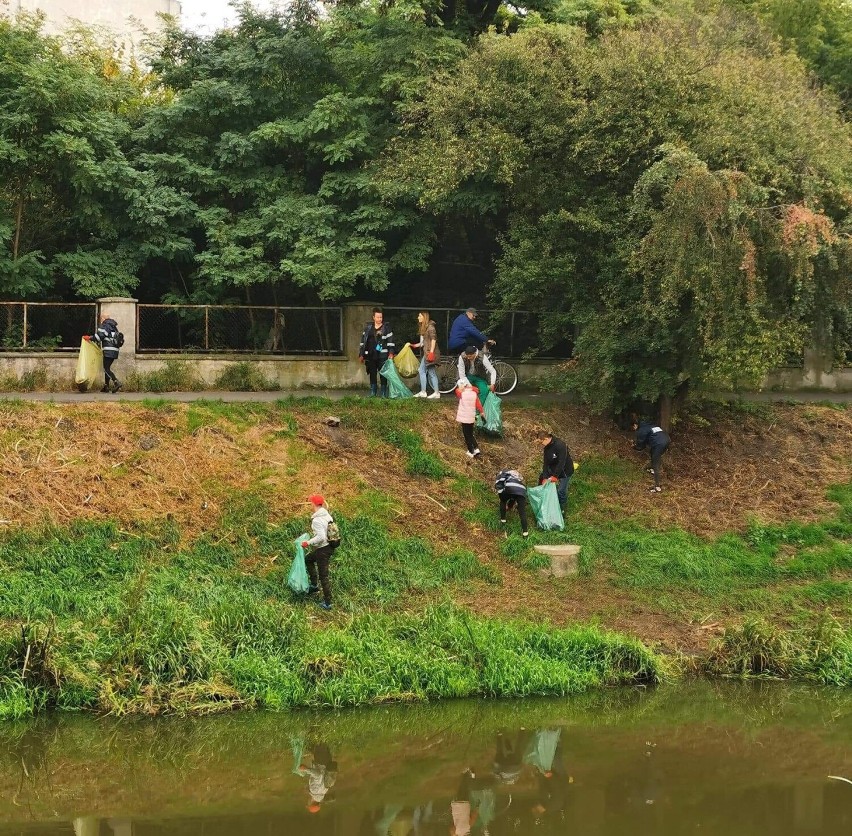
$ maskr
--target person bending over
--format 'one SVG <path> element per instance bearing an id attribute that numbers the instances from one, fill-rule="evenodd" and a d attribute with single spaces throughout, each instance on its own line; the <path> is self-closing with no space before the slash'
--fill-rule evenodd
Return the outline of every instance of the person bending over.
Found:
<path id="1" fill-rule="evenodd" d="M 639 451 L 647 449 L 650 454 L 650 465 L 649 472 L 653 475 L 654 483 L 651 492 L 661 492 L 660 479 L 660 468 L 662 455 L 667 451 L 670 445 L 670 437 L 661 428 L 646 421 L 641 421 L 634 419 L 631 429 L 635 432 L 633 449 Z"/>
<path id="2" fill-rule="evenodd" d="M 528 521 L 526 511 L 526 487 L 520 474 L 517 470 L 505 469 L 498 473 L 495 482 L 495 489 L 498 495 L 500 504 L 500 521 L 504 526 L 507 522 L 507 511 L 512 508 L 517 507 L 522 529 L 522 537 L 528 537 Z"/>

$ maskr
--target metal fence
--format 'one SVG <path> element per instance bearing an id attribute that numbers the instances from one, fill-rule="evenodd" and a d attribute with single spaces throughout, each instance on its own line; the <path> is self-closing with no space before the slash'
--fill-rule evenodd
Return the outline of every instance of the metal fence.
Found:
<path id="1" fill-rule="evenodd" d="M 539 359 L 569 359 L 573 352 L 573 338 L 571 334 L 544 352 L 539 350 L 540 334 L 538 315 L 527 311 L 513 311 L 497 319 L 494 311 L 479 309 L 475 325 L 480 331 L 496 341 L 495 354 L 510 358 L 529 356 Z M 393 328 L 397 345 L 401 345 L 417 336 L 417 314 L 423 308 L 399 307 L 383 307 L 384 316 Z M 429 308 L 430 315 L 438 327 L 439 346 L 446 351 L 447 340 L 452 323 L 461 312 L 458 308 Z"/>
<path id="2" fill-rule="evenodd" d="M 261 354 L 303 354 L 338 355 L 343 352 L 343 311 L 340 307 L 313 308 L 245 306 L 139 304 L 137 308 L 137 351 L 141 353 L 230 352 Z"/>
<path id="3" fill-rule="evenodd" d="M 0 302 L 0 351 L 79 351 L 82 335 L 94 333 L 96 325 L 97 303 L 38 302 Z"/>

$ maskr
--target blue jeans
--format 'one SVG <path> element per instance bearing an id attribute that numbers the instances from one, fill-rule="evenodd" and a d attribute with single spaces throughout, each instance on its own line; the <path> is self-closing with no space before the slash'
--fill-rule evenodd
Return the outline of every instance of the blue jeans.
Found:
<path id="1" fill-rule="evenodd" d="M 432 388 L 434 393 L 439 392 L 439 385 L 437 371 L 437 367 L 434 365 L 428 366 L 425 355 L 421 360 L 419 368 L 419 372 L 421 391 L 425 392 L 427 388 L 427 375 L 429 384 Z"/>

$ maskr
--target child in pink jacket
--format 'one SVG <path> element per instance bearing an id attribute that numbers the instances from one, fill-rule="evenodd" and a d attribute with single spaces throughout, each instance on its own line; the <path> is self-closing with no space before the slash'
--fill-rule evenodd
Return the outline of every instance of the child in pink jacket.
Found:
<path id="1" fill-rule="evenodd" d="M 473 388 L 467 378 L 462 378 L 458 381 L 455 393 L 459 401 L 456 419 L 461 425 L 465 442 L 468 450 L 467 455 L 472 458 L 482 455 L 474 440 L 473 430 L 477 411 L 484 416 L 484 409 L 479 399 L 477 389 Z"/>

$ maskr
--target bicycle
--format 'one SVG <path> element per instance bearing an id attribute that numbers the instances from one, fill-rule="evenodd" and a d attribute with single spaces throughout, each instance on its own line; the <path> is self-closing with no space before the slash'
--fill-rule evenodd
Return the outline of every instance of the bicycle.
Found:
<path id="1" fill-rule="evenodd" d="M 484 348 L 483 353 L 490 358 L 497 374 L 495 385 L 495 394 L 502 396 L 509 394 L 516 388 L 518 381 L 518 374 L 516 369 L 508 362 L 493 357 L 488 350 Z M 440 394 L 447 394 L 454 391 L 458 378 L 458 355 L 443 355 L 437 369 Z"/>

